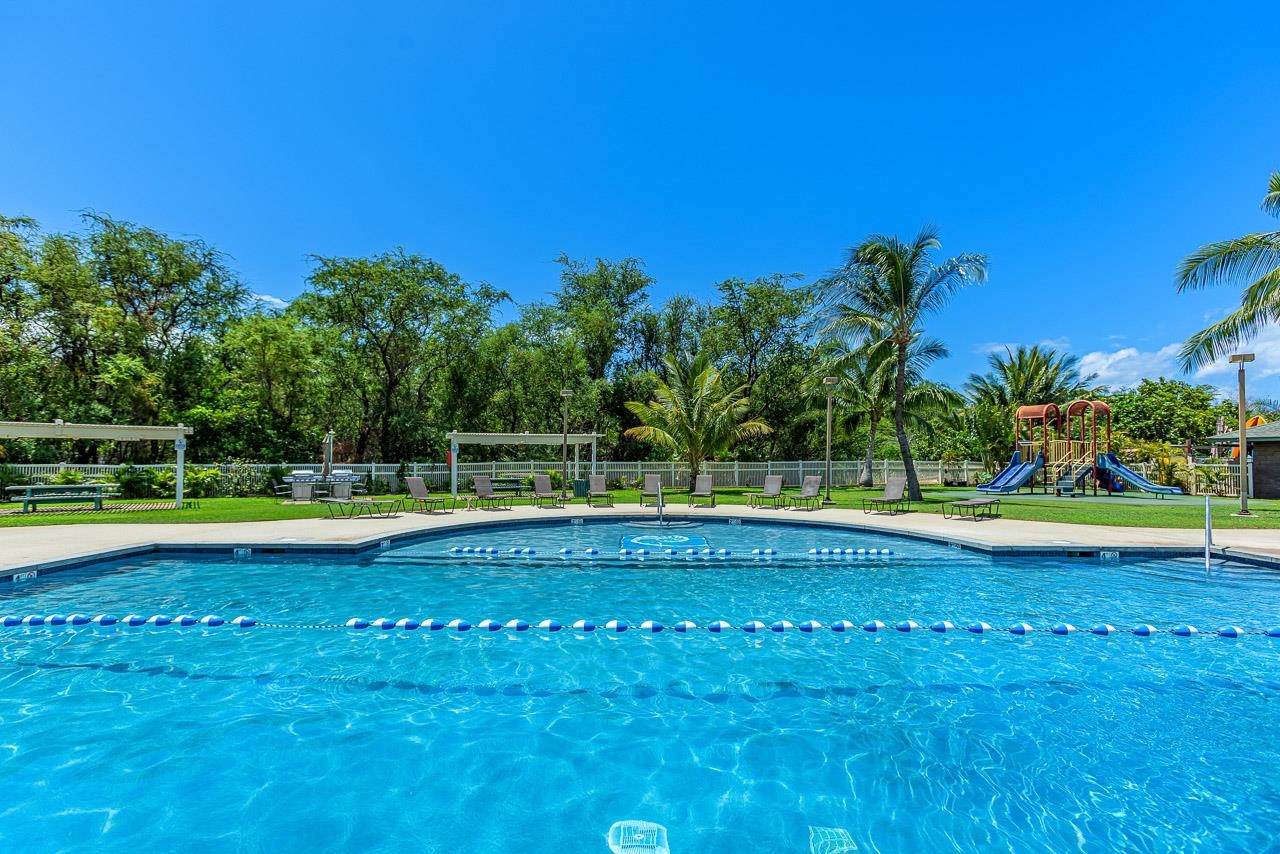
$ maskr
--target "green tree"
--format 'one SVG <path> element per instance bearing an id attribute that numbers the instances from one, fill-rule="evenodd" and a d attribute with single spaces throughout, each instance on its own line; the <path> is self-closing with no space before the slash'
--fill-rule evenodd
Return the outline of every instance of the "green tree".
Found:
<path id="1" fill-rule="evenodd" d="M 1015 348 L 1005 348 L 1003 353 L 995 352 L 988 354 L 989 371 L 984 374 L 971 374 L 964 389 L 973 401 L 995 409 L 1006 411 L 1010 420 L 1018 406 L 1051 403 L 1064 404 L 1074 399 L 1093 395 L 1095 391 L 1090 385 L 1097 375 L 1080 376 L 1078 356 L 1060 353 L 1049 347 L 1019 345 Z"/>
<path id="2" fill-rule="evenodd" d="M 1218 417 L 1232 418 L 1236 413 L 1235 405 L 1225 401 L 1215 404 L 1216 392 L 1211 385 L 1195 385 L 1162 377 L 1156 380 L 1143 379 L 1135 389 L 1110 395 L 1108 401 L 1111 407 L 1113 426 L 1138 440 L 1172 444 L 1199 440 L 1216 432 Z"/>
<path id="3" fill-rule="evenodd" d="M 1222 284 L 1244 283 L 1240 307 L 1221 320 L 1194 334 L 1185 342 L 1180 352 L 1182 367 L 1189 372 L 1215 362 L 1255 335 L 1267 325 L 1280 320 L 1280 230 L 1245 235 L 1238 238 L 1207 244 L 1186 258 L 1177 270 L 1177 287 L 1179 293 Z M 1280 171 L 1270 175 L 1269 189 L 1261 205 L 1264 212 L 1280 218 Z"/>
<path id="4" fill-rule="evenodd" d="M 937 229 L 928 225 L 913 239 L 905 242 L 894 236 L 872 235 L 850 250 L 843 266 L 818 283 L 828 318 L 824 331 L 841 337 L 856 336 L 872 341 L 890 341 L 895 349 L 894 427 L 906 471 L 910 498 L 916 501 L 923 500 L 906 430 L 906 398 L 910 344 L 921 334 L 925 316 L 943 309 L 958 290 L 968 284 L 982 282 L 986 279 L 987 265 L 984 255 L 964 253 L 935 264 L 932 255 L 940 246 Z"/>
<path id="5" fill-rule="evenodd" d="M 561 267 L 561 288 L 555 296 L 555 304 L 563 314 L 569 327 L 581 343 L 586 355 L 590 379 L 605 380 L 619 352 L 632 342 L 635 315 L 645 304 L 648 288 L 653 280 L 643 271 L 643 262 L 633 257 L 613 262 L 598 257 L 593 264 L 571 259 L 564 253 L 555 260 Z"/>
<path id="6" fill-rule="evenodd" d="M 730 389 L 724 384 L 722 372 L 712 364 L 704 353 L 688 358 L 667 357 L 664 376 L 657 381 L 653 400 L 646 402 L 630 401 L 625 405 L 640 421 L 642 425 L 626 430 L 627 436 L 665 448 L 689 465 L 691 487 L 704 461 L 726 450 L 736 442 L 766 433 L 771 428 L 759 420 L 744 420 L 751 405 L 744 386 Z"/>
<path id="7" fill-rule="evenodd" d="M 893 410 L 896 383 L 897 351 L 892 341 L 883 339 L 852 348 L 839 346 L 821 367 L 821 375 L 836 377 L 835 397 L 842 424 L 850 431 L 865 427 L 868 434 L 859 485 L 872 486 L 878 426 Z M 917 336 L 909 350 L 907 364 L 907 387 L 904 397 L 904 414 L 906 422 L 912 427 L 923 428 L 931 417 L 962 406 L 964 400 L 949 388 L 924 381 L 923 372 L 928 365 L 947 356 L 947 349 L 938 341 Z M 818 392 L 822 387 L 814 382 L 813 389 Z"/>
<path id="8" fill-rule="evenodd" d="M 435 412 L 434 399 L 446 372 L 474 351 L 475 340 L 489 329 L 492 307 L 507 295 L 486 285 L 471 286 L 433 260 L 399 249 L 367 258 L 313 257 L 316 265 L 308 280 L 311 289 L 294 302 L 303 315 L 319 325 L 349 355 L 334 367 L 339 383 L 350 390 L 347 404 L 358 406 L 360 414 L 355 453 L 364 460 L 374 453 L 383 460 L 406 459 L 421 447 L 422 430 Z"/>

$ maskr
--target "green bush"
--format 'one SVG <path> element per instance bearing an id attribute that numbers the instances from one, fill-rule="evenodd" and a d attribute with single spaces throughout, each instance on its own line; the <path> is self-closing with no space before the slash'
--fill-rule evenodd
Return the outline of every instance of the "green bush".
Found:
<path id="1" fill-rule="evenodd" d="M 113 478 L 118 485 L 121 498 L 128 499 L 148 498 L 154 494 L 157 476 L 155 469 L 141 468 L 128 463 L 115 471 Z"/>
<path id="2" fill-rule="evenodd" d="M 64 485 L 71 485 L 85 483 L 85 476 L 77 470 L 64 468 L 59 470 L 52 478 L 50 482 L 53 484 Z"/>
<path id="3" fill-rule="evenodd" d="M 229 497 L 243 497 L 273 494 L 270 474 L 277 470 L 264 471 L 256 468 L 244 460 L 232 459 L 224 466 L 225 471 L 221 477 L 220 494 Z"/>
<path id="4" fill-rule="evenodd" d="M 16 468 L 5 464 L 0 464 L 0 501 L 7 501 L 10 497 L 6 487 L 27 483 L 26 478 L 19 473 Z"/>

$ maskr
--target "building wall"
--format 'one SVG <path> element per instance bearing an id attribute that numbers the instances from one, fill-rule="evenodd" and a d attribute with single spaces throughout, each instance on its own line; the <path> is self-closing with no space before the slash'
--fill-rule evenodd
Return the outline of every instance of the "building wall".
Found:
<path id="1" fill-rule="evenodd" d="M 1252 493 L 1254 497 L 1270 499 L 1280 498 L 1280 442 L 1261 442 L 1252 445 L 1253 463 L 1252 472 L 1254 480 Z"/>

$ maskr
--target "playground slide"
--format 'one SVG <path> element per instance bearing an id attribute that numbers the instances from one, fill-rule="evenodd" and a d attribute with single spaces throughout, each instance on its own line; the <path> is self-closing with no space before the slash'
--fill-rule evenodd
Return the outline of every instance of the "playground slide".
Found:
<path id="1" fill-rule="evenodd" d="M 978 490 L 985 493 L 1012 493 L 1030 484 L 1036 474 L 1042 467 L 1044 463 L 1043 454 L 1038 454 L 1035 461 L 1012 466 L 1012 470 L 1006 470 L 1007 477 L 998 477 L 990 483 L 978 486 Z"/>
<path id="2" fill-rule="evenodd" d="M 1180 488 L 1155 484 L 1123 465 L 1118 459 L 1114 453 L 1108 453 L 1099 457 L 1099 467 L 1113 474 L 1123 478 L 1126 488 L 1135 488 L 1155 494 L 1166 495 L 1179 495 L 1184 494 Z"/>
<path id="3" fill-rule="evenodd" d="M 1002 470 L 989 482 L 985 484 L 978 484 L 977 489 L 982 492 L 995 491 L 1004 485 L 1021 467 L 1021 456 L 1019 451 L 1015 450 L 1012 455 L 1008 465 Z"/>

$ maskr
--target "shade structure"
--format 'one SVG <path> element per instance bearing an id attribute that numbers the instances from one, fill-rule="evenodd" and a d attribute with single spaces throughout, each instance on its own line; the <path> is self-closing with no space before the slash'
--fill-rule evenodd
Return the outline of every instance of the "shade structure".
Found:
<path id="1" fill-rule="evenodd" d="M 591 433 L 499 433 L 463 432 L 454 430 L 448 433 L 450 452 L 450 483 L 451 493 L 456 499 L 457 493 L 457 472 L 459 447 L 463 445 L 535 445 L 554 446 L 566 443 L 576 449 L 583 445 L 590 445 L 592 470 L 594 472 L 597 444 L 603 434 Z"/>
<path id="2" fill-rule="evenodd" d="M 186 438 L 194 430 L 181 424 L 172 426 L 84 424 L 55 421 L 50 423 L 40 422 L 0 422 L 0 438 L 28 438 L 62 440 L 85 439 L 105 439 L 119 441 L 171 441 L 175 443 L 176 459 L 176 486 L 175 507 L 181 509 L 183 505 L 184 469 Z"/>

